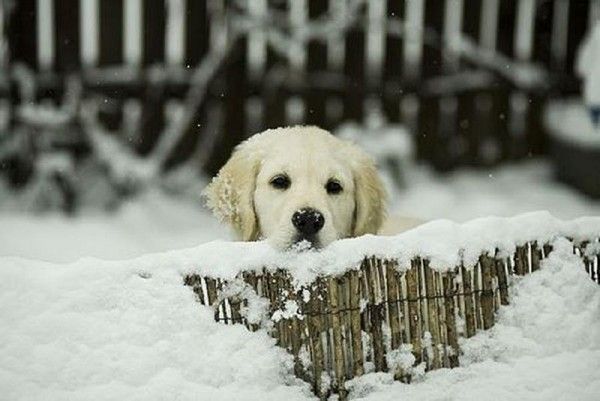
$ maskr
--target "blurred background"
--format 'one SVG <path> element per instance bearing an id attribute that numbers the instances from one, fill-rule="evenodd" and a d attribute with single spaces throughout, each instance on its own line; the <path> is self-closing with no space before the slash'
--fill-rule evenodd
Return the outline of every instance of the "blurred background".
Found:
<path id="1" fill-rule="evenodd" d="M 561 218 L 600 214 L 600 132 L 591 119 L 598 108 L 584 86 L 600 75 L 600 36 L 595 41 L 592 29 L 600 18 L 600 0 L 0 0 L 0 227 L 0 255 L 13 255 L 65 262 L 84 256 L 119 258 L 193 245 L 217 238 L 228 238 L 228 232 L 201 207 L 200 191 L 228 158 L 234 146 L 255 132 L 284 125 L 315 124 L 360 144 L 377 159 L 392 197 L 391 213 L 423 219 L 446 218 L 461 221 L 488 215 L 510 215 L 535 210 L 547 210 Z M 586 45 L 588 56 L 580 57 Z"/>

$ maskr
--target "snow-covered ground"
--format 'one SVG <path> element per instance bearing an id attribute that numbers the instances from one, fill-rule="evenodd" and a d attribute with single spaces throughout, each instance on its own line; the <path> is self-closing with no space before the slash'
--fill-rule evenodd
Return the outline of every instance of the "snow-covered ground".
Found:
<path id="1" fill-rule="evenodd" d="M 147 264 L 151 257 L 121 262 L 84 259 L 72 264 L 56 264 L 6 257 L 0 261 L 0 382 L 3 400 L 110 400 L 121 399 L 144 400 L 314 400 L 307 385 L 294 378 L 291 357 L 264 332 L 249 333 L 242 325 L 230 326 L 215 323 L 210 309 L 195 302 L 192 291 L 182 285 L 182 278 L 175 266 L 183 262 L 180 251 L 156 258 L 160 261 L 149 274 L 140 274 L 139 266 Z M 350 382 L 351 399 L 380 400 L 410 399 L 415 400 L 598 400 L 600 386 L 600 289 L 587 276 L 579 259 L 572 255 L 572 245 L 564 240 L 555 244 L 555 250 L 539 271 L 522 279 L 512 289 L 512 304 L 501 309 L 495 327 L 462 343 L 461 368 L 431 372 L 410 385 L 394 382 L 388 373 L 372 373 Z"/>
<path id="2" fill-rule="evenodd" d="M 116 399 L 179 400 L 314 400 L 307 385 L 296 380 L 291 372 L 291 358 L 264 332 L 250 333 L 240 326 L 233 327 L 214 323 L 211 311 L 196 303 L 190 290 L 182 285 L 181 277 L 174 268 L 156 268 L 150 276 L 138 273 L 142 258 L 122 262 L 93 259 L 127 259 L 149 253 L 189 247 L 229 235 L 200 205 L 200 201 L 174 199 L 153 191 L 124 205 L 114 216 L 88 212 L 71 219 L 57 214 L 36 216 L 3 211 L 0 217 L 0 400 L 111 400 Z M 512 305 L 502 308 L 494 328 L 462 343 L 461 368 L 431 372 L 411 385 L 394 382 L 389 374 L 371 373 L 350 383 L 352 398 L 370 400 L 406 399 L 417 400 L 598 400 L 600 384 L 600 289 L 586 276 L 578 260 L 570 255 L 570 246 L 562 244 L 539 272 L 523 279 L 513 289 Z M 442 178 L 420 167 L 411 167 L 406 173 L 407 188 L 393 195 L 392 213 L 427 219 L 446 218 L 458 221 L 489 215 L 508 216 L 534 210 L 546 210 L 558 217 L 600 216 L 600 203 L 586 198 L 551 180 L 550 166 L 537 161 L 482 172 L 460 171 Z M 173 256 L 157 256 L 163 266 Z M 146 255 L 143 260 L 146 265 L 155 257 Z"/>
<path id="3" fill-rule="evenodd" d="M 597 400 L 600 389 L 600 290 L 583 272 L 583 267 L 572 254 L 568 244 L 562 243 L 559 250 L 543 263 L 544 268 L 519 282 L 512 290 L 511 305 L 501 308 L 496 325 L 491 330 L 482 332 L 460 344 L 464 353 L 460 359 L 461 367 L 430 372 L 422 382 L 408 385 L 391 381 L 388 374 L 371 374 L 355 380 L 355 396 L 360 399 L 382 401 L 402 399 L 421 400 Z"/>
<path id="4" fill-rule="evenodd" d="M 578 193 L 571 188 L 553 180 L 553 173 L 550 165 L 540 160 L 536 160 L 484 170 L 461 170 L 442 177 L 423 168 L 411 167 L 406 176 L 407 188 L 392 196 L 392 213 L 430 220 L 444 218 L 462 222 L 474 218 L 494 215 L 507 217 L 526 212 L 544 210 L 559 218 L 568 219 L 584 216 L 600 216 L 600 200 L 594 200 Z"/>
<path id="5" fill-rule="evenodd" d="M 228 231 L 214 219 L 200 204 L 187 200 L 171 198 L 158 192 L 151 192 L 126 203 L 114 214 L 107 214 L 99 212 L 85 212 L 72 218 L 58 213 L 34 215 L 22 212 L 4 211 L 0 213 L 0 256 L 17 256 L 55 262 L 67 262 L 76 260 L 82 257 L 95 257 L 105 259 L 127 259 L 147 253 L 191 247 L 215 239 L 228 237 Z"/>
<path id="6" fill-rule="evenodd" d="M 135 257 L 146 253 L 191 247 L 210 240 L 228 238 L 229 233 L 201 206 L 200 199 L 172 199 L 155 191 L 127 203 L 114 215 L 85 212 L 79 216 L 71 218 L 59 214 L 35 215 L 3 211 L 0 215 L 0 256 L 17 256 L 56 262 L 66 262 L 89 256 L 105 259 L 119 259 Z M 478 217 L 491 216 L 510 216 L 530 211 L 545 210 L 557 217 L 567 219 L 584 216 L 600 216 L 600 201 L 586 198 L 567 187 L 552 180 L 550 165 L 536 161 L 483 171 L 465 170 L 441 177 L 422 167 L 410 166 L 406 172 L 406 189 L 394 191 L 390 208 L 392 214 L 428 220 L 443 218 L 461 222 Z"/>

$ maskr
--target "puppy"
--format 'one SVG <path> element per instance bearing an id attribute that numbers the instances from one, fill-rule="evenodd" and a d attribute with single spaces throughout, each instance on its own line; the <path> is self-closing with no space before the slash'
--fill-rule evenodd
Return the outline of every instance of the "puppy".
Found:
<path id="1" fill-rule="evenodd" d="M 286 249 L 295 247 L 321 248 L 338 239 L 359 236 L 369 233 L 377 233 L 384 219 L 386 199 L 386 193 L 372 159 L 354 144 L 338 139 L 325 130 L 312 126 L 297 126 L 269 130 L 255 135 L 236 147 L 230 158 L 204 192 L 208 206 L 220 220 L 230 225 L 241 240 L 248 241 L 267 239 L 275 248 Z"/>

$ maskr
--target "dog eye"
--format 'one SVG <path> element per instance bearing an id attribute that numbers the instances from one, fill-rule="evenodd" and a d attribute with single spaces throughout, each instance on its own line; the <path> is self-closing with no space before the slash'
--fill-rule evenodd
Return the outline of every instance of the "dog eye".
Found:
<path id="1" fill-rule="evenodd" d="M 277 189 L 286 190 L 284 189 L 290 188 L 289 187 L 291 183 L 289 178 L 285 175 L 278 175 L 274 177 L 270 180 L 270 182 L 271 186 Z"/>
<path id="2" fill-rule="evenodd" d="M 339 182 L 335 180 L 329 180 L 326 185 L 325 187 L 327 191 L 328 194 L 338 194 L 342 192 L 343 188 Z"/>

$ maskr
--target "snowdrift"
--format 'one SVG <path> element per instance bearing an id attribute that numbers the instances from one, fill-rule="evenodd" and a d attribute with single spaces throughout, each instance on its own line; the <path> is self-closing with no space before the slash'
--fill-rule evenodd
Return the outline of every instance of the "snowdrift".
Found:
<path id="1" fill-rule="evenodd" d="M 394 399 L 405 394 L 413 399 L 432 399 L 454 395 L 464 399 L 481 399 L 482 393 L 513 399 L 546 399 L 568 394 L 578 399 L 594 399 L 600 389 L 598 373 L 600 357 L 600 293 L 597 288 L 600 218 L 586 218 L 564 223 L 542 212 L 509 219 L 490 218 L 459 225 L 441 220 L 395 237 L 370 237 L 340 241 L 321 252 L 279 253 L 262 244 L 213 242 L 191 249 L 114 262 L 86 259 L 65 266 L 14 258 L 0 258 L 0 385 L 4 399 L 198 399 L 273 399 L 304 400 L 335 393 L 353 398 Z M 215 318 L 221 321 L 240 322 L 257 331 L 252 333 L 240 324 L 230 326 L 214 323 Z M 192 285 L 199 300 L 214 307 L 200 307 L 184 283 Z M 461 367 L 422 374 L 426 370 L 457 365 Z M 410 386 L 392 379 L 413 380 Z"/>
<path id="2" fill-rule="evenodd" d="M 522 276 L 539 270 L 543 259 L 548 258 L 558 237 L 567 241 L 581 259 L 590 278 L 600 284 L 598 269 L 600 226 L 597 219 L 583 219 L 573 222 L 561 222 L 543 214 L 530 214 L 511 219 L 484 219 L 460 226 L 442 221 L 392 238 L 371 237 L 340 242 L 337 246 L 349 248 L 308 254 L 287 254 L 277 261 L 264 258 L 262 270 L 251 269 L 239 272 L 234 279 L 225 280 L 211 275 L 188 274 L 185 283 L 193 287 L 201 303 L 213 306 L 215 320 L 227 323 L 241 323 L 251 330 L 267 329 L 280 345 L 294 355 L 294 370 L 297 376 L 311 383 L 315 394 L 325 399 L 333 392 L 346 399 L 346 381 L 363 375 L 365 371 L 390 372 L 398 379 L 410 382 L 413 375 L 420 375 L 427 370 L 458 366 L 459 337 L 470 338 L 480 329 L 490 329 L 494 324 L 496 310 L 509 303 L 509 287 L 513 276 Z M 322 260 L 324 253 L 334 252 L 328 260 Z"/>

